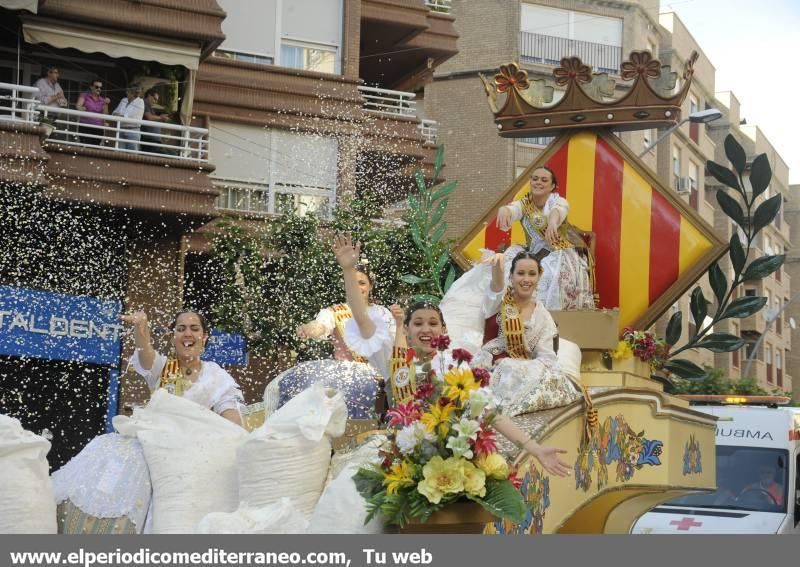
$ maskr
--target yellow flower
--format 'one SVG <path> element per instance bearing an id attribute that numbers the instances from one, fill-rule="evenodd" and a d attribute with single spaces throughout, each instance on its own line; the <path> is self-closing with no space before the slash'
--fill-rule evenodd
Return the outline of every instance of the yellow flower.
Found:
<path id="1" fill-rule="evenodd" d="M 463 461 L 462 465 L 464 477 L 464 488 L 468 494 L 475 496 L 482 497 L 486 496 L 486 485 L 485 487 L 486 476 L 485 472 L 477 467 L 469 461 Z"/>
<path id="2" fill-rule="evenodd" d="M 451 404 L 441 406 L 437 403 L 432 406 L 429 412 L 425 412 L 419 420 L 425 425 L 427 431 L 433 432 L 438 429 L 438 434 L 443 437 L 449 429 L 449 421 L 450 415 L 456 407 Z"/>
<path id="3" fill-rule="evenodd" d="M 483 471 L 489 478 L 502 480 L 508 478 L 509 470 L 508 464 L 504 458 L 498 453 L 492 453 L 490 454 L 482 455 L 478 458 L 476 463 L 479 469 Z"/>
<path id="4" fill-rule="evenodd" d="M 416 485 L 418 492 L 425 496 L 431 503 L 438 504 L 444 495 L 461 493 L 464 489 L 464 477 L 463 460 L 450 457 L 446 460 L 437 455 L 432 458 L 423 468 L 422 472 L 424 479 Z"/>
<path id="5" fill-rule="evenodd" d="M 409 462 L 404 460 L 401 463 L 392 465 L 390 472 L 385 474 L 383 483 L 387 488 L 387 494 L 395 494 L 400 488 L 410 486 L 414 484 L 413 478 L 414 470 L 413 465 Z"/>
<path id="6" fill-rule="evenodd" d="M 621 340 L 618 344 L 616 348 L 610 353 L 612 358 L 616 360 L 625 360 L 631 358 L 633 355 L 633 351 L 631 346 L 627 341 Z"/>
<path id="7" fill-rule="evenodd" d="M 471 370 L 467 369 L 455 368 L 446 373 L 443 380 L 450 386 L 445 395 L 453 400 L 458 399 L 462 402 L 468 400 L 470 391 L 478 389 L 480 385 L 476 380 Z"/>

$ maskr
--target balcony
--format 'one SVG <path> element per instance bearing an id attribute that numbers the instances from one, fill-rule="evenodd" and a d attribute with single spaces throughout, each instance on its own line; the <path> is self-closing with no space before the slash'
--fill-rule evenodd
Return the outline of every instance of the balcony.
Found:
<path id="1" fill-rule="evenodd" d="M 438 145 L 438 124 L 436 121 L 427 119 L 422 119 L 419 128 L 423 138 L 424 144 L 434 146 Z"/>
<path id="2" fill-rule="evenodd" d="M 37 88 L 0 82 L 0 120 L 29 124 L 38 124 L 39 120 L 38 118 L 39 114 L 37 109 L 38 101 L 34 98 L 39 92 Z"/>
<path id="3" fill-rule="evenodd" d="M 580 58 L 582 62 L 592 67 L 595 73 L 606 73 L 618 75 L 622 59 L 622 47 L 539 34 L 522 31 L 520 35 L 520 59 L 523 64 L 540 64 L 552 66 L 558 66 L 563 57 L 576 56 Z"/>
<path id="4" fill-rule="evenodd" d="M 359 86 L 358 88 L 364 101 L 363 108 L 365 111 L 386 116 L 400 116 L 416 118 L 416 110 L 415 93 L 363 86 Z"/>
<path id="5" fill-rule="evenodd" d="M 449 14 L 451 11 L 451 6 L 452 0 L 425 0 L 425 4 L 430 10 L 435 12 Z"/>

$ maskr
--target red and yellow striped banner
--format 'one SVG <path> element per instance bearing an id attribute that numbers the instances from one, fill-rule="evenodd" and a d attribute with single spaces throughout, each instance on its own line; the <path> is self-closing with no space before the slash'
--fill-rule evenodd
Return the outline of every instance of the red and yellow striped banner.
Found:
<path id="1" fill-rule="evenodd" d="M 620 308 L 620 327 L 641 323 L 645 314 L 655 302 L 689 272 L 697 273 L 697 265 L 704 262 L 706 268 L 723 249 L 704 221 L 680 205 L 677 198 L 666 198 L 668 190 L 645 178 L 625 147 L 589 130 L 571 135 L 543 162 L 556 174 L 559 191 L 570 203 L 569 221 L 580 229 L 594 232 L 596 236 L 596 277 L 600 308 Z M 525 244 L 526 238 L 521 223 L 516 223 L 508 233 L 498 229 L 494 210 L 485 226 L 462 246 L 460 252 L 467 260 L 478 261 L 481 248 L 497 250 L 509 244 Z M 514 200 L 521 199 L 530 188 L 526 180 L 513 195 Z M 523 175 L 527 178 L 530 168 Z"/>

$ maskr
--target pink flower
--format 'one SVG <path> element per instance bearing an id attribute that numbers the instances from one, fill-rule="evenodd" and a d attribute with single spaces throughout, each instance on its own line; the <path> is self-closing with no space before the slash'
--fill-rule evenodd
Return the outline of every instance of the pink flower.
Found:
<path id="1" fill-rule="evenodd" d="M 469 363 L 472 359 L 472 355 L 468 351 L 464 349 L 459 348 L 452 351 L 452 356 L 458 363 L 464 362 Z"/>
<path id="2" fill-rule="evenodd" d="M 518 467 L 512 467 L 508 479 L 515 488 L 519 490 L 522 484 L 522 479 L 518 475 Z"/>
<path id="3" fill-rule="evenodd" d="M 493 430 L 482 424 L 474 443 L 474 452 L 477 457 L 497 452 L 496 441 L 496 436 Z"/>
<path id="4" fill-rule="evenodd" d="M 430 342 L 432 347 L 436 348 L 441 351 L 447 350 L 450 344 L 450 338 L 446 335 L 441 335 L 438 337 L 433 337 Z"/>
<path id="5" fill-rule="evenodd" d="M 398 426 L 405 427 L 418 420 L 421 416 L 416 400 L 411 402 L 396 405 L 393 409 L 387 411 L 387 416 L 389 419 L 388 426 L 391 427 Z"/>
<path id="6" fill-rule="evenodd" d="M 425 381 L 417 386 L 415 393 L 415 399 L 420 400 L 424 400 L 429 398 L 433 395 L 435 388 L 434 384 L 429 381 Z"/>
<path id="7" fill-rule="evenodd" d="M 487 369 L 481 368 L 477 368 L 472 371 L 476 381 L 480 382 L 481 387 L 485 387 L 489 385 L 490 381 L 491 375 Z"/>

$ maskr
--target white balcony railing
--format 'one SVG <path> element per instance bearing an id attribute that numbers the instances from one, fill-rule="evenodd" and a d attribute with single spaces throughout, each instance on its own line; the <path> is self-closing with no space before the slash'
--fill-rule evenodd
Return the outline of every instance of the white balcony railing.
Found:
<path id="1" fill-rule="evenodd" d="M 363 109 L 366 111 L 382 115 L 416 117 L 416 110 L 415 93 L 409 92 L 399 91 L 363 86 L 358 86 L 364 100 Z"/>
<path id="2" fill-rule="evenodd" d="M 431 9 L 432 11 L 444 13 L 450 13 L 452 0 L 425 0 L 425 5 Z"/>
<path id="3" fill-rule="evenodd" d="M 48 106 L 38 106 L 41 121 L 52 124 L 54 129 L 48 139 L 59 144 L 91 148 L 101 148 L 131 154 L 170 157 L 199 162 L 208 162 L 208 129 L 199 128 L 160 122 L 133 119 Z M 84 118 L 97 120 L 101 116 L 104 125 L 97 125 L 80 121 Z M 156 129 L 148 131 L 141 131 L 142 127 Z"/>
<path id="4" fill-rule="evenodd" d="M 39 91 L 38 88 L 0 82 L 0 120 L 6 120 L 34 124 L 38 122 L 38 112 L 36 109 L 39 101 L 35 98 Z"/>
<path id="5" fill-rule="evenodd" d="M 622 58 L 622 47 L 558 37 L 522 31 L 520 35 L 520 57 L 523 63 L 536 63 L 555 66 L 560 64 L 562 57 L 576 56 L 580 58 L 582 62 L 593 67 L 593 72 L 619 75 Z"/>
<path id="6" fill-rule="evenodd" d="M 436 145 L 438 138 L 438 124 L 436 121 L 427 119 L 422 119 L 419 127 L 425 144 Z"/>

